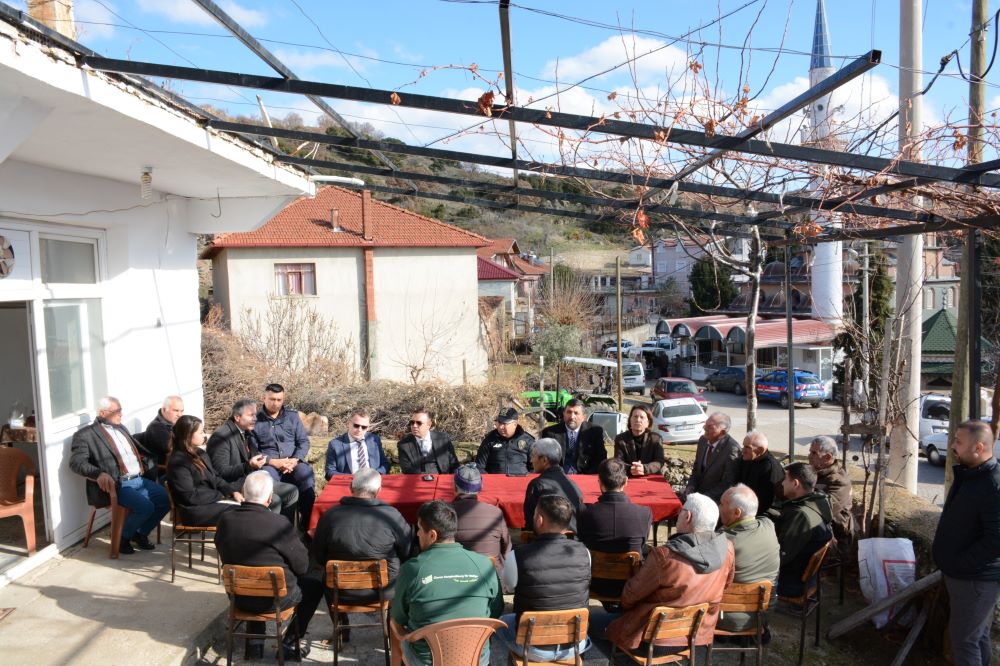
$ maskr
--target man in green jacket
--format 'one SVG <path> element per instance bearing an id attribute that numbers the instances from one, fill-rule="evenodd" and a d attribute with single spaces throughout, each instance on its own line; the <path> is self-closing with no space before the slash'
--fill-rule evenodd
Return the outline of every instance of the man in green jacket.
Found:
<path id="1" fill-rule="evenodd" d="M 396 582 L 395 598 L 391 608 L 392 619 L 407 633 L 436 622 L 455 619 L 479 617 L 499 617 L 503 602 L 497 574 L 488 557 L 465 549 L 453 539 L 457 530 L 457 517 L 455 511 L 446 503 L 436 500 L 424 504 L 418 512 L 417 533 L 422 553 L 403 564 Z M 408 664 L 432 666 L 431 651 L 424 640 L 411 644 L 404 641 L 401 648 Z M 489 642 L 484 646 L 480 661 L 481 666 L 489 666 Z"/>
<path id="2" fill-rule="evenodd" d="M 780 569 L 778 586 L 780 595 L 794 597 L 801 595 L 805 589 L 802 578 L 811 556 L 831 540 L 833 535 L 831 525 L 833 514 L 829 496 L 814 490 L 817 479 L 816 471 L 808 464 L 799 462 L 788 465 L 782 485 L 785 498 L 777 526 L 777 533 L 780 546 Z"/>
<path id="3" fill-rule="evenodd" d="M 772 582 L 772 604 L 776 586 L 780 563 L 779 546 L 774 525 L 768 517 L 756 517 L 758 510 L 758 498 L 751 488 L 743 484 L 738 484 L 725 492 L 721 499 L 720 514 L 724 528 L 723 532 L 732 543 L 735 551 L 735 566 L 734 583 L 750 583 L 768 581 Z M 755 625 L 754 614 L 725 612 L 718 622 L 717 628 L 729 631 L 742 631 L 752 629 Z"/>

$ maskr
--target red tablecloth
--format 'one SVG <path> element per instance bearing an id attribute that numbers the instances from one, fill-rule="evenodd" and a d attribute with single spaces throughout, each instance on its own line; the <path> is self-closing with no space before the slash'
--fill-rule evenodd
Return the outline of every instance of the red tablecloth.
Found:
<path id="1" fill-rule="evenodd" d="M 421 475 L 387 475 L 382 477 L 382 488 L 379 499 L 395 507 L 409 523 L 415 524 L 418 510 L 423 503 L 436 499 L 450 502 L 454 497 L 454 484 L 452 475 L 435 475 L 432 481 L 424 481 Z M 483 489 L 479 495 L 480 501 L 499 506 L 503 512 L 508 526 L 521 529 L 525 528 L 523 503 L 526 486 L 536 475 L 513 477 L 502 475 L 483 475 Z M 626 487 L 626 493 L 634 503 L 650 507 L 654 523 L 671 518 L 679 513 L 681 504 L 669 484 L 659 475 L 647 477 L 631 478 Z M 351 476 L 335 476 L 327 483 L 314 505 L 309 527 L 311 533 L 324 511 L 340 502 L 341 498 L 350 494 Z M 571 475 L 583 493 L 585 503 L 594 503 L 600 495 L 597 475 Z"/>

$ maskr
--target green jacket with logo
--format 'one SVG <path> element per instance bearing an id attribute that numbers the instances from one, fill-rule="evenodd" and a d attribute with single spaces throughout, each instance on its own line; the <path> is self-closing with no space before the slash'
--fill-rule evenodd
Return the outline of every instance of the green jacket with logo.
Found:
<path id="1" fill-rule="evenodd" d="M 439 543 L 403 564 L 396 582 L 395 597 L 391 607 L 392 618 L 410 632 L 432 623 L 454 619 L 477 617 L 499 617 L 503 602 L 496 571 L 488 557 L 464 549 L 459 543 Z M 431 666 L 430 650 L 425 641 L 417 641 L 412 647 L 415 654 L 420 657 L 421 663 Z"/>

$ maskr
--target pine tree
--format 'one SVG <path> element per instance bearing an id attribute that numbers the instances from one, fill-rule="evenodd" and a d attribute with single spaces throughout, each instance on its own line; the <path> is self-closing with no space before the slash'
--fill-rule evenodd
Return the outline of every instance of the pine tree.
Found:
<path id="1" fill-rule="evenodd" d="M 725 308 L 738 296 L 738 289 L 733 280 L 733 270 L 729 267 L 715 261 L 707 255 L 697 259 L 692 268 L 689 278 L 689 282 L 691 290 L 690 309 L 692 315 L 699 315 Z"/>

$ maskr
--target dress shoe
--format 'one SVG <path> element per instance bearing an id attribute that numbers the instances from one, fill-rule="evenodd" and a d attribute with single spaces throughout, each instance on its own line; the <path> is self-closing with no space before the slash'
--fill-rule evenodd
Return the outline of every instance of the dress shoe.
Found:
<path id="1" fill-rule="evenodd" d="M 287 640 L 282 643 L 283 656 L 284 660 L 293 661 L 302 661 L 298 656 L 305 658 L 310 652 L 310 644 L 306 641 L 301 641 L 299 655 L 296 654 L 296 649 L 295 640 L 287 641 Z"/>
<path id="2" fill-rule="evenodd" d="M 155 550 L 155 545 L 149 541 L 148 536 L 139 534 L 133 537 L 132 542 L 139 548 L 143 550 Z"/>
<path id="3" fill-rule="evenodd" d="M 120 541 L 119 554 L 134 554 L 136 551 L 132 546 L 129 540 L 123 537 Z"/>

